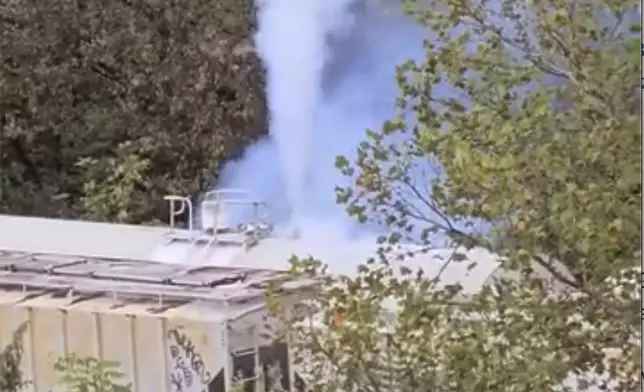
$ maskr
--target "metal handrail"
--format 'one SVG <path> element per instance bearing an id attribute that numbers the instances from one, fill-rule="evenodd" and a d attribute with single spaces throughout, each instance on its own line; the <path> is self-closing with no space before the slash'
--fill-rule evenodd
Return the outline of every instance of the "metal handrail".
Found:
<path id="1" fill-rule="evenodd" d="M 193 207 L 192 203 L 190 199 L 186 197 L 175 195 L 164 195 L 164 200 L 168 201 L 170 206 L 169 219 L 169 223 L 171 228 L 175 228 L 175 217 L 176 217 L 184 213 L 187 206 L 188 212 L 188 230 L 193 230 Z M 180 207 L 177 211 L 177 202 L 181 202 Z"/>
<path id="2" fill-rule="evenodd" d="M 246 248 L 254 246 L 259 240 L 267 236 L 272 227 L 267 221 L 269 215 L 267 203 L 249 198 L 250 192 L 239 189 L 215 189 L 205 193 L 200 206 L 213 213 L 212 221 L 207 226 L 202 222 L 203 230 L 196 232 L 193 227 L 193 203 L 186 197 L 170 195 L 164 197 L 170 204 L 170 226 L 173 230 L 175 226 L 175 217 L 182 214 L 187 210 L 189 222 L 188 227 L 189 234 L 176 232 L 172 230 L 168 235 L 168 241 L 179 240 L 189 241 L 189 249 L 186 254 L 187 259 L 192 259 L 196 249 L 201 249 L 196 256 L 202 259 L 207 258 L 211 249 L 219 243 L 222 235 L 237 234 L 241 236 L 238 243 Z M 246 205 L 252 207 L 252 217 L 250 221 L 235 227 L 222 227 L 222 222 L 226 219 L 221 217 L 227 212 L 227 207 L 232 205 Z M 208 239 L 204 245 L 202 241 L 205 235 Z"/>

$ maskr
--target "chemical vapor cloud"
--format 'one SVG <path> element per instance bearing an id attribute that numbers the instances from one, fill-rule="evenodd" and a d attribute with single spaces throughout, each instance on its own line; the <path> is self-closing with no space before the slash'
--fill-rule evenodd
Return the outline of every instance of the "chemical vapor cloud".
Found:
<path id="1" fill-rule="evenodd" d="M 367 128 L 377 128 L 395 113 L 394 103 L 397 93 L 394 68 L 403 61 L 422 55 L 422 31 L 401 14 L 398 1 L 381 2 L 358 0 L 261 0 L 257 3 L 259 28 L 256 34 L 256 48 L 267 69 L 267 95 L 270 112 L 270 135 L 248 149 L 241 160 L 228 164 L 218 185 L 223 188 L 239 188 L 249 190 L 256 198 L 266 201 L 271 209 L 271 220 L 280 227 L 299 231 L 302 236 L 315 235 L 320 229 L 345 238 L 364 232 L 335 202 L 334 187 L 347 182 L 334 166 L 336 156 L 344 155 L 351 159 Z M 233 222 L 244 217 L 232 216 Z"/>

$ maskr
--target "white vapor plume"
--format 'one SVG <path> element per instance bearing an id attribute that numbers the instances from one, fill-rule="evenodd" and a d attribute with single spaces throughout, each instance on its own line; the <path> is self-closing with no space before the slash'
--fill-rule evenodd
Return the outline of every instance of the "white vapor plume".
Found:
<path id="1" fill-rule="evenodd" d="M 261 0 L 258 4 L 258 31 L 256 37 L 256 48 L 267 70 L 267 95 L 270 112 L 270 134 L 266 139 L 248 149 L 240 161 L 230 163 L 223 172 L 219 187 L 248 189 L 256 198 L 266 201 L 271 209 L 271 220 L 279 225 L 298 230 L 303 237 L 321 229 L 345 237 L 362 230 L 335 202 L 334 188 L 346 181 L 334 166 L 335 156 L 342 155 L 352 158 L 367 128 L 377 128 L 394 114 L 396 93 L 395 66 L 408 58 L 414 58 L 422 54 L 422 31 L 399 12 L 401 2 L 394 0 L 387 2 L 356 0 Z"/>

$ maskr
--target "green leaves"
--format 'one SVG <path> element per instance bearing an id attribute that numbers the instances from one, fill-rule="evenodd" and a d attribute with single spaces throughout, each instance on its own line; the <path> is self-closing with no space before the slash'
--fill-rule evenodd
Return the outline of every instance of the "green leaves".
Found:
<path id="1" fill-rule="evenodd" d="M 139 190 L 146 188 L 145 174 L 150 162 L 140 158 L 132 148 L 131 143 L 124 143 L 118 146 L 117 157 L 99 161 L 95 159 L 81 159 L 77 165 L 81 168 L 86 179 L 83 188 L 84 195 L 81 199 L 88 218 L 96 220 L 108 220 L 116 222 L 124 222 L 131 221 L 135 213 L 132 209 L 132 205 L 136 202 L 143 204 L 144 200 L 137 200 Z"/>
<path id="2" fill-rule="evenodd" d="M 67 392 L 131 392 L 132 389 L 131 384 L 125 384 L 123 373 L 118 370 L 120 366 L 118 363 L 109 361 L 101 361 L 91 357 L 82 357 L 74 354 L 58 359 L 55 365 L 56 372 L 60 374 L 60 385 L 64 387 Z"/>
<path id="3" fill-rule="evenodd" d="M 249 3 L 230 0 L 216 2 L 197 0 L 176 4 L 154 0 L 139 2 L 117 2 L 56 0 L 48 4 L 19 0 L 0 4 L 0 44 L 3 60 L 0 75 L 0 111 L 3 117 L 0 144 L 1 187 L 0 210 L 11 213 L 67 217 L 90 216 L 102 219 L 112 218 L 114 214 L 100 216 L 85 209 L 84 194 L 85 179 L 76 162 L 89 159 L 98 167 L 110 166 L 120 153 L 117 146 L 130 141 L 140 160 L 150 162 L 145 174 L 146 186 L 135 189 L 127 209 L 132 212 L 120 218 L 133 222 L 167 219 L 161 198 L 168 193 L 197 194 L 216 179 L 221 166 L 264 132 L 267 121 L 262 68 L 251 44 L 255 21 Z"/>
<path id="4" fill-rule="evenodd" d="M 28 384 L 23 378 L 23 374 L 20 366 L 22 361 L 24 349 L 23 346 L 23 337 L 27 324 L 23 324 L 14 332 L 12 342 L 5 347 L 0 352 L 0 390 L 8 392 L 17 392 L 22 391 L 24 386 Z"/>
<path id="5" fill-rule="evenodd" d="M 75 354 L 58 359 L 53 367 L 60 377 L 59 383 L 67 392 L 131 392 L 131 384 L 124 383 L 124 375 L 118 370 L 120 366 L 117 362 L 102 361 L 89 357 L 82 357 Z M 23 357 L 23 351 L 22 340 L 27 324 L 23 324 L 14 333 L 12 342 L 0 352 L 0 390 L 8 392 L 20 392 L 29 382 L 23 379 L 21 368 Z"/>
<path id="6" fill-rule="evenodd" d="M 361 269 L 359 276 L 342 284 L 352 288 L 324 292 L 318 308 L 323 311 L 349 301 L 356 308 L 364 301 L 396 302 L 396 310 L 387 312 L 388 333 L 369 331 L 371 325 L 344 308 L 343 318 L 365 326 L 360 332 L 335 328 L 332 336 L 322 327 L 314 329 L 316 346 L 303 334 L 301 346 L 332 362 L 341 356 L 344 366 L 334 367 L 334 378 L 353 383 L 344 390 L 453 391 L 550 391 L 563 387 L 576 391 L 607 382 L 612 391 L 634 391 L 639 381 L 639 334 L 636 307 L 641 225 L 641 139 L 635 90 L 630 81 L 640 68 L 631 29 L 618 27 L 619 20 L 628 20 L 638 5 L 633 1 L 606 2 L 596 1 L 567 2 L 556 0 L 526 2 L 507 0 L 497 6 L 485 1 L 467 2 L 444 0 L 427 7 L 422 2 L 406 1 L 406 11 L 427 28 L 432 40 L 425 43 L 425 59 L 402 63 L 395 74 L 401 90 L 397 103 L 400 113 L 376 132 L 369 130 L 354 162 L 339 157 L 344 174 L 353 180 L 352 186 L 338 189 L 338 201 L 360 220 L 370 219 L 389 225 L 380 262 Z M 451 243 L 493 249 L 503 257 L 503 267 L 481 292 L 467 299 L 467 305 L 450 286 L 440 290 L 429 276 L 413 283 L 397 276 L 390 263 L 397 258 L 389 245 L 412 240 L 429 248 L 442 246 L 437 234 L 449 238 Z M 366 354 L 347 343 L 323 353 L 319 348 L 340 338 L 345 342 L 369 339 L 373 363 L 359 365 Z M 434 93 L 438 82 L 452 86 L 452 96 Z M 315 390 L 330 391 L 341 386 L 319 382 Z M 417 122 L 402 121 L 408 111 L 414 112 Z M 358 283 L 369 277 L 368 287 Z"/>

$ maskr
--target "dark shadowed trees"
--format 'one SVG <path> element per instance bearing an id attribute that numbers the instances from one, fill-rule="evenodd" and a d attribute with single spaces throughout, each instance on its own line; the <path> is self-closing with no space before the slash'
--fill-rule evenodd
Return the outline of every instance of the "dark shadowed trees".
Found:
<path id="1" fill-rule="evenodd" d="M 102 219 L 117 219 L 135 222 L 166 218 L 162 195 L 171 192 L 194 195 L 216 179 L 219 168 L 224 162 L 266 131 L 266 117 L 261 66 L 251 47 L 254 19 L 251 4 L 245 0 L 209 1 L 107 0 L 34 2 L 23 0 L 0 1 L 0 110 L 1 116 L 0 161 L 0 212 L 68 217 L 89 216 Z M 126 205 L 97 212 L 90 207 L 98 192 L 122 194 L 128 192 Z M 114 173 L 116 167 L 133 169 L 132 158 L 144 163 L 135 167 L 136 174 Z M 84 186 L 90 179 L 93 185 Z"/>

